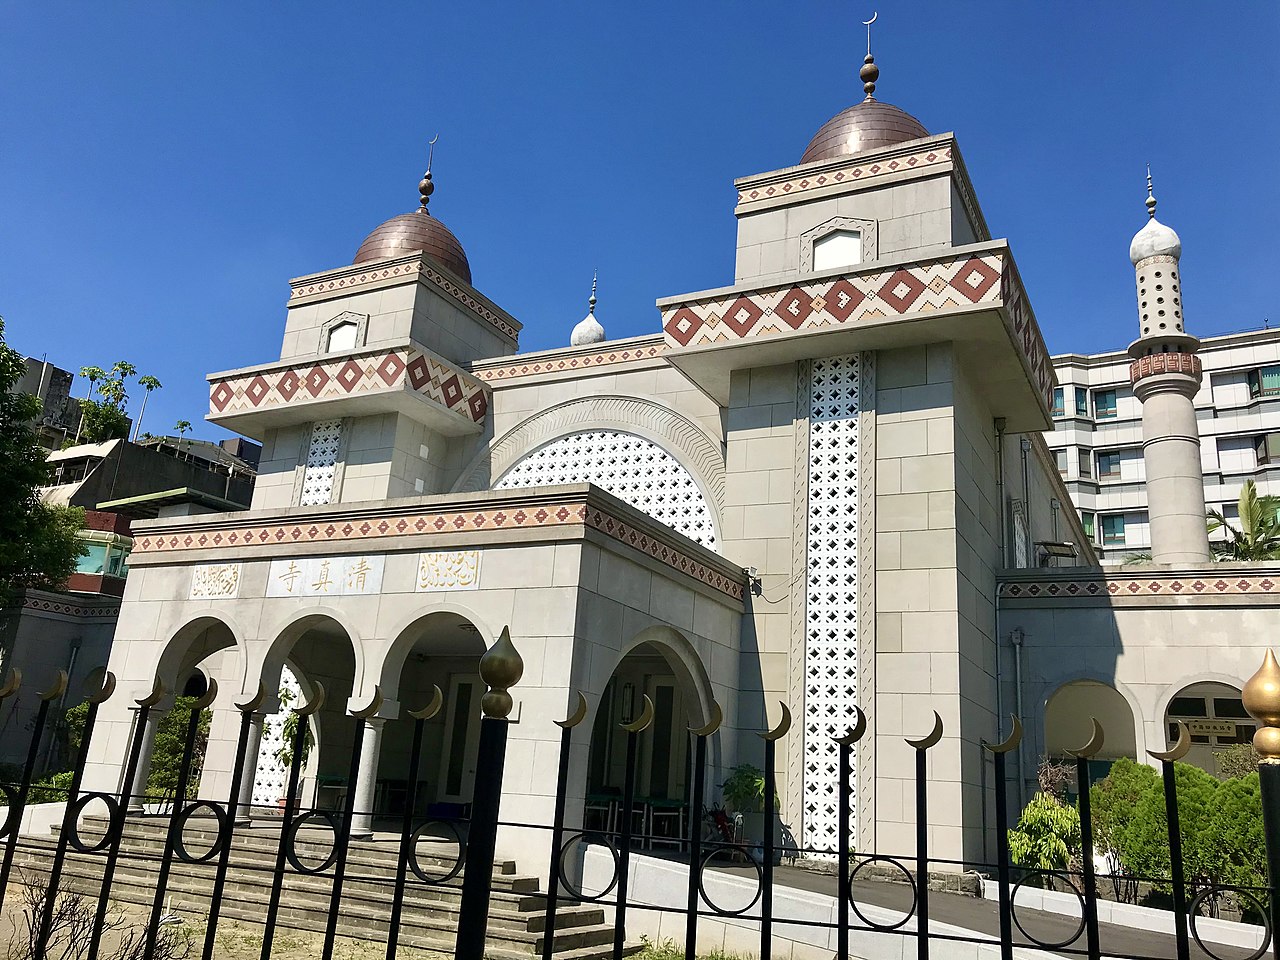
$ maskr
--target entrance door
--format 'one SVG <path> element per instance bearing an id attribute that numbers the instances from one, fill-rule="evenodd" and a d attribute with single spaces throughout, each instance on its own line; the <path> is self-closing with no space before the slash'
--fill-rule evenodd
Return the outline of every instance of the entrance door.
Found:
<path id="1" fill-rule="evenodd" d="M 641 789 L 645 795 L 654 798 L 678 799 L 683 797 L 687 746 L 686 725 L 679 720 L 684 714 L 681 693 L 673 678 L 651 677 L 647 685 L 649 694 L 654 704 L 655 714 L 648 739 L 648 755 L 642 768 Z"/>
<path id="2" fill-rule="evenodd" d="M 480 702 L 485 687 L 477 675 L 451 675 L 449 686 L 448 705 L 440 779 L 439 801 L 467 804 L 471 800 L 476 771 L 480 728 Z"/>

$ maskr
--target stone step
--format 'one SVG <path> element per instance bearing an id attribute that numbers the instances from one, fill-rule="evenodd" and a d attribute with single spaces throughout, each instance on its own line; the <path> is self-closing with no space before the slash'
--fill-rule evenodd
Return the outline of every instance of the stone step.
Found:
<path id="1" fill-rule="evenodd" d="M 393 880 L 399 840 L 353 842 L 342 897 L 341 935 L 384 942 L 390 913 L 389 885 Z M 495 865 L 493 900 L 489 919 L 487 952 L 501 958 L 525 958 L 541 952 L 545 923 L 545 898 L 537 895 L 538 880 L 515 874 L 513 862 Z M 229 919 L 260 924 L 271 889 L 279 832 L 254 830 L 235 836 L 221 911 Z M 424 885 L 410 873 L 402 912 L 401 943 L 451 953 L 459 919 L 460 877 L 444 885 Z M 167 830 L 167 819 L 127 820 L 113 886 L 112 900 L 149 906 L 154 896 L 155 875 Z M 609 956 L 614 932 L 600 907 L 563 901 L 557 915 L 555 956 L 564 960 L 603 960 Z M 298 875 L 290 866 L 282 890 L 278 926 L 323 933 L 328 918 L 332 874 Z M 166 893 L 166 905 L 200 915 L 207 913 L 216 864 L 186 864 L 175 859 Z M 104 856 L 80 854 L 71 849 L 64 870 L 64 888 L 96 898 L 100 888 Z M 48 870 L 57 837 L 24 840 L 18 862 L 27 872 Z M 214 832 L 192 821 L 183 835 L 193 852 L 205 849 Z M 298 840 L 299 854 L 326 856 L 331 846 L 327 830 L 321 838 Z M 83 821 L 80 835 L 87 839 L 100 836 L 106 821 Z M 452 865 L 453 859 L 424 856 L 420 857 L 425 869 Z"/>

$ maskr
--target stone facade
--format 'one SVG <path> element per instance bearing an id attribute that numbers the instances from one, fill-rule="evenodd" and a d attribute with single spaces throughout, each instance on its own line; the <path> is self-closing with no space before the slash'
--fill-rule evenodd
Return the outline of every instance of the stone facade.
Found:
<path id="1" fill-rule="evenodd" d="M 518 321 L 420 254 L 341 268 L 294 280 L 279 362 L 210 376 L 211 420 L 262 439 L 263 463 L 251 511 L 141 523 L 111 664 L 124 690 L 102 713 L 107 745 L 87 773 L 93 788 L 116 789 L 132 721 L 126 705 L 160 681 L 171 691 L 198 667 L 222 683 L 202 791 L 226 794 L 237 701 L 277 688 L 287 665 L 306 696 L 328 689 L 308 774 L 313 798 L 355 789 L 358 810 L 385 810 L 404 783 L 407 726 L 394 721 L 442 688 L 448 706 L 431 725 L 422 794 L 400 799 L 425 810 L 466 803 L 474 770 L 478 657 L 506 625 L 525 660 L 504 783 L 503 819 L 546 820 L 552 811 L 558 719 L 581 691 L 591 708 L 592 737 L 576 746 L 569 819 L 606 808 L 619 779 L 616 722 L 634 717 L 641 695 L 658 703 L 663 741 L 646 740 L 640 781 L 655 800 L 682 800 L 687 782 L 685 725 L 701 725 L 719 703 L 726 721 L 712 743 L 712 788 L 736 764 L 762 761 L 759 733 L 788 705 L 799 721 L 777 749 L 781 819 L 802 848 L 835 844 L 833 743 L 864 709 L 871 732 L 856 754 L 856 846 L 905 855 L 914 847 L 912 750 L 903 742 L 943 718 L 944 740 L 930 752 L 931 851 L 948 860 L 989 855 L 989 773 L 980 744 L 1001 739 L 1017 707 L 1039 732 L 1048 688 L 1065 680 L 1074 630 L 1092 630 L 1113 596 L 1088 589 L 1098 561 L 1040 432 L 1049 427 L 1055 375 L 1007 243 L 991 239 L 953 136 L 943 135 L 739 180 L 736 284 L 659 299 L 655 335 L 518 355 Z M 364 736 L 371 767 L 352 785 L 341 780 L 353 726 L 345 715 L 378 695 L 386 702 Z M 814 270 L 816 246 L 842 230 L 856 258 Z M 1014 594 L 1032 566 L 1045 584 L 1077 584 L 1077 593 Z M 538 861 L 542 843 L 511 832 L 503 839 L 514 855 Z M 1130 661 L 1119 658 L 1095 678 L 1115 683 Z M 1127 626 L 1097 642 L 1123 644 Z M 1177 625 L 1166 616 L 1147 639 Z"/>

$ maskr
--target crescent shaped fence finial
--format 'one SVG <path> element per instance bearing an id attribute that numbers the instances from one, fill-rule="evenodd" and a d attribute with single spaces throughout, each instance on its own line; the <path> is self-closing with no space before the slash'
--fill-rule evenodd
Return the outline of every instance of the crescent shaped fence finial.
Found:
<path id="1" fill-rule="evenodd" d="M 381 709 L 385 701 L 380 689 L 380 685 L 375 684 L 371 701 L 367 706 L 361 709 L 351 711 L 351 715 L 359 720 L 368 720 L 374 717 Z"/>
<path id="2" fill-rule="evenodd" d="M 622 729 L 630 733 L 639 733 L 646 729 L 653 721 L 655 711 L 653 703 L 648 695 L 642 695 L 642 701 L 643 705 L 641 714 L 636 720 L 630 723 L 621 724 Z"/>
<path id="3" fill-rule="evenodd" d="M 53 701 L 62 695 L 66 690 L 68 683 L 68 673 L 64 670 L 58 670 L 55 676 L 54 681 L 50 689 L 39 694 L 40 699 L 47 701 Z"/>
<path id="4" fill-rule="evenodd" d="M 1164 762 L 1175 762 L 1184 758 L 1191 748 L 1191 738 L 1189 730 L 1184 721 L 1178 719 L 1178 738 L 1174 745 L 1165 751 L 1159 751 L 1147 750 L 1148 754 L 1155 759 Z"/>
<path id="5" fill-rule="evenodd" d="M 721 707 L 717 701 L 713 700 L 712 705 L 711 716 L 707 724 L 696 728 L 689 726 L 689 732 L 698 737 L 709 737 L 718 731 L 723 721 L 723 712 Z"/>
<path id="6" fill-rule="evenodd" d="M 314 714 L 320 710 L 324 703 L 326 698 L 326 692 L 322 683 L 318 681 L 313 683 L 314 691 L 312 698 L 294 710 L 300 716 L 309 716 Z"/>
<path id="7" fill-rule="evenodd" d="M 116 677 L 111 671 L 107 670 L 104 673 L 100 684 L 87 697 L 88 702 L 92 704 L 100 704 L 110 698 L 115 691 L 117 682 Z"/>
<path id="8" fill-rule="evenodd" d="M 758 734 L 762 739 L 768 741 L 777 741 L 787 734 L 792 724 L 792 714 L 786 703 L 780 701 L 782 716 L 777 726 L 771 730 Z"/>
<path id="9" fill-rule="evenodd" d="M 246 701 L 236 703 L 235 706 L 241 711 L 247 713 L 252 713 L 259 710 L 266 698 L 266 688 L 260 679 L 257 685 L 257 689 L 254 695 Z"/>
<path id="10" fill-rule="evenodd" d="M 1007 739 L 999 743 L 985 745 L 988 750 L 995 754 L 1002 754 L 1010 752 L 1019 746 L 1024 732 L 1022 723 L 1016 715 L 1011 715 L 1012 729 Z"/>
<path id="11" fill-rule="evenodd" d="M 426 706 L 416 711 L 408 711 L 409 716 L 417 720 L 430 720 L 438 714 L 443 704 L 443 693 L 441 689 L 438 685 L 433 685 L 432 692 L 432 697 Z"/>
<path id="12" fill-rule="evenodd" d="M 140 707 L 151 707 L 155 706 L 162 700 L 165 695 L 165 687 L 158 675 L 153 681 L 152 691 L 144 697 L 135 699 L 135 703 Z"/>
<path id="13" fill-rule="evenodd" d="M 585 696 L 579 691 L 575 691 L 577 702 L 573 713 L 563 721 L 559 720 L 554 721 L 555 724 L 563 729 L 570 729 L 578 725 L 586 717 L 588 706 Z"/>
<path id="14" fill-rule="evenodd" d="M 1091 735 L 1089 741 L 1083 746 L 1077 749 L 1067 751 L 1074 756 L 1084 759 L 1089 759 L 1095 756 L 1101 749 L 1105 740 L 1103 727 L 1095 717 L 1091 717 Z"/>
<path id="15" fill-rule="evenodd" d="M 0 687 L 0 701 L 16 693 L 21 686 L 22 678 L 22 673 L 19 668 L 13 667 L 8 672 L 6 681 L 2 689 Z"/>
<path id="16" fill-rule="evenodd" d="M 210 707 L 216 698 L 218 691 L 218 685 L 215 678 L 209 676 L 207 690 L 202 696 L 197 699 L 193 705 L 193 709 L 198 711 Z"/>
<path id="17" fill-rule="evenodd" d="M 927 750 L 933 747 L 941 740 L 944 730 L 943 722 L 937 711 L 934 711 L 934 726 L 930 733 L 923 738 L 915 740 L 906 737 L 906 741 L 909 745 L 918 750 Z"/>
<path id="18" fill-rule="evenodd" d="M 842 746 L 851 746 L 857 743 L 864 735 L 867 729 L 868 725 L 867 717 L 860 707 L 854 706 L 856 717 L 854 726 L 849 733 L 842 737 L 834 737 L 833 740 L 838 744 Z"/>

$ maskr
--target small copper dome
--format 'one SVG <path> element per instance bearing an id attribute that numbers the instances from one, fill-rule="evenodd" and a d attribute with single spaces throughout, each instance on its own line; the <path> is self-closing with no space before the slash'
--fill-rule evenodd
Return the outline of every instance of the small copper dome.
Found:
<path id="1" fill-rule="evenodd" d="M 801 159 L 801 164 L 878 149 L 927 136 L 928 132 L 916 118 L 897 107 L 869 97 L 865 100 L 847 108 L 825 123 L 811 140 Z"/>
<path id="2" fill-rule="evenodd" d="M 450 230 L 439 220 L 428 213 L 424 207 L 416 211 L 391 218 L 379 226 L 365 238 L 355 255 L 353 263 L 358 264 L 421 252 L 470 284 L 471 274 L 467 258 L 461 244 Z"/>

